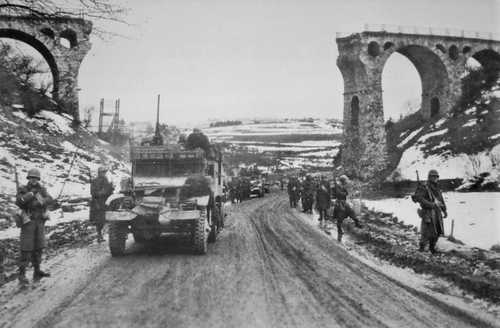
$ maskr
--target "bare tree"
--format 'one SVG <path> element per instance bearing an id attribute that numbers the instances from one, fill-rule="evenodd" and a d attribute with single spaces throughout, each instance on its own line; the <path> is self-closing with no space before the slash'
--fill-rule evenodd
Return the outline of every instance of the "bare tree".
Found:
<path id="1" fill-rule="evenodd" d="M 118 35 L 103 28 L 101 23 L 108 22 L 113 22 L 123 24 L 127 24 L 124 17 L 129 10 L 117 4 L 110 0 L 71 0 L 67 1 L 59 0 L 0 0 L 0 10 L 6 10 L 11 14 L 18 12 L 27 12 L 32 15 L 42 17 L 58 17 L 65 16 L 86 18 L 96 23 L 93 28 L 93 32 L 100 37 L 111 35 Z"/>

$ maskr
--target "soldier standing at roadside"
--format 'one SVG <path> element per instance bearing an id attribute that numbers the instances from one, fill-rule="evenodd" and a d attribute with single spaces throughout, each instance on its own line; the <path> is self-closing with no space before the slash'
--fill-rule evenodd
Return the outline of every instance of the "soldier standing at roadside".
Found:
<path id="1" fill-rule="evenodd" d="M 294 177 L 290 177 L 288 182 L 287 189 L 289 197 L 290 206 L 294 209 L 297 205 L 300 193 L 300 185 L 298 179 Z"/>
<path id="2" fill-rule="evenodd" d="M 23 210 L 23 220 L 18 223 L 21 229 L 20 238 L 20 249 L 19 274 L 18 279 L 20 284 L 24 285 L 28 283 L 26 276 L 26 268 L 30 261 L 34 267 L 33 280 L 36 281 L 42 278 L 51 276 L 50 274 L 41 270 L 40 267 L 42 256 L 42 251 L 46 244 L 45 239 L 45 221 L 49 219 L 47 208 L 53 200 L 46 190 L 40 183 L 41 176 L 39 170 L 35 169 L 30 169 L 27 176 L 28 181 L 27 185 L 19 188 L 16 198 L 16 205 Z"/>
<path id="3" fill-rule="evenodd" d="M 98 239 L 98 243 L 104 241 L 102 234 L 102 230 L 104 226 L 105 220 L 105 204 L 106 200 L 113 192 L 114 187 L 108 180 L 106 176 L 107 168 L 103 166 L 98 168 L 98 175 L 96 179 L 91 182 L 91 186 L 90 190 L 92 198 L 90 205 L 89 215 L 90 222 L 94 224 L 96 227 Z"/>
<path id="4" fill-rule="evenodd" d="M 320 214 L 319 218 L 320 226 L 322 226 L 326 221 L 327 215 L 327 211 L 331 205 L 331 190 L 329 182 L 324 178 L 326 177 L 322 176 L 318 186 L 316 194 L 316 207 Z"/>
<path id="5" fill-rule="evenodd" d="M 313 204 L 314 200 L 314 183 L 312 179 L 311 175 L 307 175 L 305 180 L 303 184 L 302 198 L 302 202 L 303 212 L 306 213 L 312 213 Z"/>
<path id="6" fill-rule="evenodd" d="M 348 177 L 346 175 L 342 175 L 339 179 L 339 183 L 335 183 L 334 189 L 333 196 L 336 200 L 334 205 L 333 218 L 336 219 L 337 225 L 338 236 L 337 237 L 338 241 L 341 242 L 343 233 L 342 226 L 343 220 L 348 217 L 354 220 L 356 228 L 360 228 L 362 227 L 358 219 L 354 210 L 348 202 L 347 204 L 347 197 L 348 193 L 347 189 L 347 185 L 349 181 Z"/>
<path id="7" fill-rule="evenodd" d="M 429 250 L 433 255 L 437 252 L 435 248 L 438 238 L 444 234 L 443 219 L 447 217 L 447 209 L 441 192 L 438 185 L 439 175 L 436 170 L 430 170 L 428 174 L 428 180 L 426 184 L 419 184 L 412 198 L 414 201 L 420 203 L 421 209 L 418 210 L 421 218 L 421 235 L 419 245 L 419 251 L 423 252 L 427 243 L 429 243 Z"/>

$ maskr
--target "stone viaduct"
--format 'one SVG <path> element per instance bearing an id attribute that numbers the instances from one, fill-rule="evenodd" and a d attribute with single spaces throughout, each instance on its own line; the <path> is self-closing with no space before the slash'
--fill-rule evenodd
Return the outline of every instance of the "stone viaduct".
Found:
<path id="1" fill-rule="evenodd" d="M 16 9 L 16 14 L 0 12 L 0 38 L 8 38 L 18 40 L 28 44 L 38 51 L 44 58 L 50 68 L 53 80 L 52 98 L 60 105 L 63 111 L 69 113 L 75 118 L 79 119 L 78 100 L 78 76 L 80 64 L 90 48 L 89 36 L 92 29 L 92 23 L 82 18 L 53 16 L 38 13 L 28 10 L 26 14 Z"/>
<path id="2" fill-rule="evenodd" d="M 424 118 L 438 117 L 449 111 L 461 94 L 461 78 L 466 70 L 466 62 L 469 57 L 474 57 L 484 68 L 500 69 L 500 42 L 482 38 L 477 34 L 468 36 L 461 32 L 458 36 L 410 33 L 383 30 L 381 31 L 365 31 L 343 37 L 338 35 L 336 39 L 339 52 L 337 63 L 344 80 L 344 121 L 342 163 L 348 173 L 361 179 L 371 178 L 387 168 L 387 155 L 382 96 L 382 73 L 385 63 L 392 53 L 397 52 L 405 56 L 412 62 L 420 76 L 422 86 L 421 113 Z"/>

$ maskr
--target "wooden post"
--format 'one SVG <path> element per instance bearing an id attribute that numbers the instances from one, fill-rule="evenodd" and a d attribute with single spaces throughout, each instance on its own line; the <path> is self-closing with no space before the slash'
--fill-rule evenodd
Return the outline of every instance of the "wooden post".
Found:
<path id="1" fill-rule="evenodd" d="M 452 220 L 451 224 L 451 228 L 450 237 L 453 238 L 454 230 L 454 220 Z"/>

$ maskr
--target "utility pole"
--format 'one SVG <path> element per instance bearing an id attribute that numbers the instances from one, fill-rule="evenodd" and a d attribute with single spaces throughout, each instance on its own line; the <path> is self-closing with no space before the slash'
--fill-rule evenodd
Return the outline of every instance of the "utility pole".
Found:
<path id="1" fill-rule="evenodd" d="M 102 138 L 103 136 L 103 120 L 104 116 L 111 116 L 114 114 L 112 113 L 108 113 L 104 112 L 104 98 L 101 98 L 100 105 L 99 119 L 98 134 L 99 138 Z M 116 107 L 115 108 L 115 115 L 116 113 Z M 114 122 L 110 123 L 113 124 L 113 123 Z M 116 104 L 114 105 L 116 106 Z"/>
<path id="2" fill-rule="evenodd" d="M 157 109 L 156 126 L 152 144 L 155 145 L 163 145 L 163 138 L 160 131 L 159 115 L 160 107 L 160 95 L 158 95 L 157 98 Z"/>

